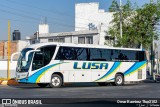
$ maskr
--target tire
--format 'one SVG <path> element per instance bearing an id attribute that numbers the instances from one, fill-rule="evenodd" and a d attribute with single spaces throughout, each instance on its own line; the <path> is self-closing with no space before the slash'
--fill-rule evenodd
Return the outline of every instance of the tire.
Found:
<path id="1" fill-rule="evenodd" d="M 54 88 L 58 88 L 62 86 L 63 80 L 62 82 L 62 77 L 56 74 L 53 74 L 51 78 L 51 80 L 50 87 Z"/>
<path id="2" fill-rule="evenodd" d="M 46 83 L 37 83 L 37 84 L 39 87 L 44 88 L 48 86 L 48 84 Z"/>
<path id="3" fill-rule="evenodd" d="M 98 82 L 97 84 L 100 86 L 106 86 L 110 83 L 104 82 Z"/>
<path id="4" fill-rule="evenodd" d="M 115 79 L 115 84 L 116 86 L 120 86 L 124 85 L 124 79 L 123 75 L 119 74 L 116 74 Z"/>

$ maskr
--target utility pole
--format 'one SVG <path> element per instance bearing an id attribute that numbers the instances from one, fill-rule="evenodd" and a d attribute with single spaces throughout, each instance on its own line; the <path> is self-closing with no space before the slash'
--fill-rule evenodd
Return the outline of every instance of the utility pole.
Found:
<path id="1" fill-rule="evenodd" d="M 153 35 L 151 35 L 152 37 L 151 50 L 151 75 L 153 78 L 154 81 L 155 79 L 154 67 L 155 63 L 155 54 L 154 43 L 154 39 Z M 153 0 L 150 0 L 150 4 L 154 3 L 153 2 Z"/>
<path id="2" fill-rule="evenodd" d="M 36 36 L 37 42 L 35 43 L 39 43 L 39 31 L 36 32 Z"/>
<path id="3" fill-rule="evenodd" d="M 11 79 L 10 78 L 10 21 L 8 19 L 8 44 L 7 48 L 8 52 L 8 62 L 7 75 L 7 80 Z"/>
<path id="4" fill-rule="evenodd" d="M 122 0 L 120 0 L 120 34 L 122 40 Z"/>

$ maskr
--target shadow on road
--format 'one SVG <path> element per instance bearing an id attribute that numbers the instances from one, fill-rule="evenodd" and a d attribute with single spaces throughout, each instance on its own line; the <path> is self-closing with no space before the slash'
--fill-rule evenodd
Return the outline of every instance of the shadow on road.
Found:
<path id="1" fill-rule="evenodd" d="M 90 88 L 95 87 L 118 87 L 111 84 L 106 85 L 108 86 L 100 86 L 96 83 L 68 83 L 70 84 L 66 84 L 60 88 L 79 88 L 92 87 Z M 44 88 L 42 88 L 35 84 L 20 84 L 18 85 L 8 85 L 8 86 L 16 88 L 27 89 L 39 89 L 37 88 L 41 89 L 45 89 L 46 88 L 47 89 L 51 87 L 48 86 Z M 126 84 L 122 86 L 117 86 L 120 87 L 133 86 L 138 85 L 142 85 L 140 84 L 135 84 L 131 83 L 133 84 Z"/>

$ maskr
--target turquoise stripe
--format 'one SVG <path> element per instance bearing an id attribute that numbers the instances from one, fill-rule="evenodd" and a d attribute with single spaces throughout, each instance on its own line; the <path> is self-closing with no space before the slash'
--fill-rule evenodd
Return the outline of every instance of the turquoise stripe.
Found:
<path id="1" fill-rule="evenodd" d="M 141 61 L 143 62 L 137 62 L 133 64 L 130 68 L 123 73 L 124 75 L 125 76 L 133 72 L 142 66 L 147 62 L 145 61 Z M 112 80 L 114 80 L 114 78 L 109 79 Z"/>
<path id="2" fill-rule="evenodd" d="M 97 81 L 106 77 L 110 74 L 115 71 L 115 69 L 119 66 L 121 62 L 115 62 L 109 71 L 104 75 L 100 78 L 94 81 Z"/>
<path id="3" fill-rule="evenodd" d="M 21 82 L 25 82 L 36 83 L 36 81 L 41 74 L 47 70 L 59 64 L 62 64 L 60 63 L 55 63 L 57 64 L 50 65 L 41 69 L 32 75 L 28 77 L 28 80 L 26 80 L 25 78 L 23 79 L 18 80 Z"/>
<path id="4" fill-rule="evenodd" d="M 147 62 L 145 61 L 141 61 L 143 62 L 137 62 L 131 67 L 126 71 L 124 72 L 124 76 L 125 76 L 133 72 L 142 66 Z"/>

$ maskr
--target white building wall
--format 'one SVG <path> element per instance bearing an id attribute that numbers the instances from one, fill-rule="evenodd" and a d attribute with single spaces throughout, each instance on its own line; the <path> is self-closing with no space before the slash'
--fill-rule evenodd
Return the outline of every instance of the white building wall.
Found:
<path id="1" fill-rule="evenodd" d="M 40 43 L 44 43 L 48 42 L 48 39 L 53 39 L 51 38 L 44 38 L 42 39 L 41 37 L 40 42 Z"/>
<path id="2" fill-rule="evenodd" d="M 73 38 L 72 42 L 75 44 L 78 44 L 78 36 L 74 37 L 71 38 Z"/>
<path id="3" fill-rule="evenodd" d="M 0 72 L 0 78 L 7 78 L 7 65 L 8 67 L 7 63 L 9 62 L 5 61 L 0 61 L 0 70 L 1 74 Z M 16 69 L 17 63 L 17 61 L 13 61 L 12 64 L 10 61 L 10 76 L 11 78 L 15 78 Z"/>
<path id="4" fill-rule="evenodd" d="M 45 34 L 49 33 L 49 28 L 48 24 L 39 24 L 39 34 Z"/>
<path id="5" fill-rule="evenodd" d="M 72 43 L 72 41 L 71 36 L 67 36 L 66 38 L 65 36 L 65 43 Z"/>
<path id="6" fill-rule="evenodd" d="M 75 9 L 75 31 L 85 30 L 89 30 L 89 26 L 87 25 L 92 24 L 93 28 L 98 29 L 100 34 L 99 42 L 100 44 L 104 44 L 104 36 L 106 35 L 105 30 L 106 32 L 111 25 L 110 22 L 112 21 L 113 17 L 113 13 L 109 12 L 105 12 L 103 9 L 99 9 L 99 3 L 92 2 L 94 3 L 80 3 L 76 4 Z"/>
<path id="7" fill-rule="evenodd" d="M 20 51 L 28 45 L 29 45 L 29 42 L 25 41 L 19 40 L 17 46 L 17 51 Z"/>
<path id="8" fill-rule="evenodd" d="M 98 35 L 94 35 L 93 38 L 93 44 L 98 45 L 99 43 L 99 33 Z"/>

